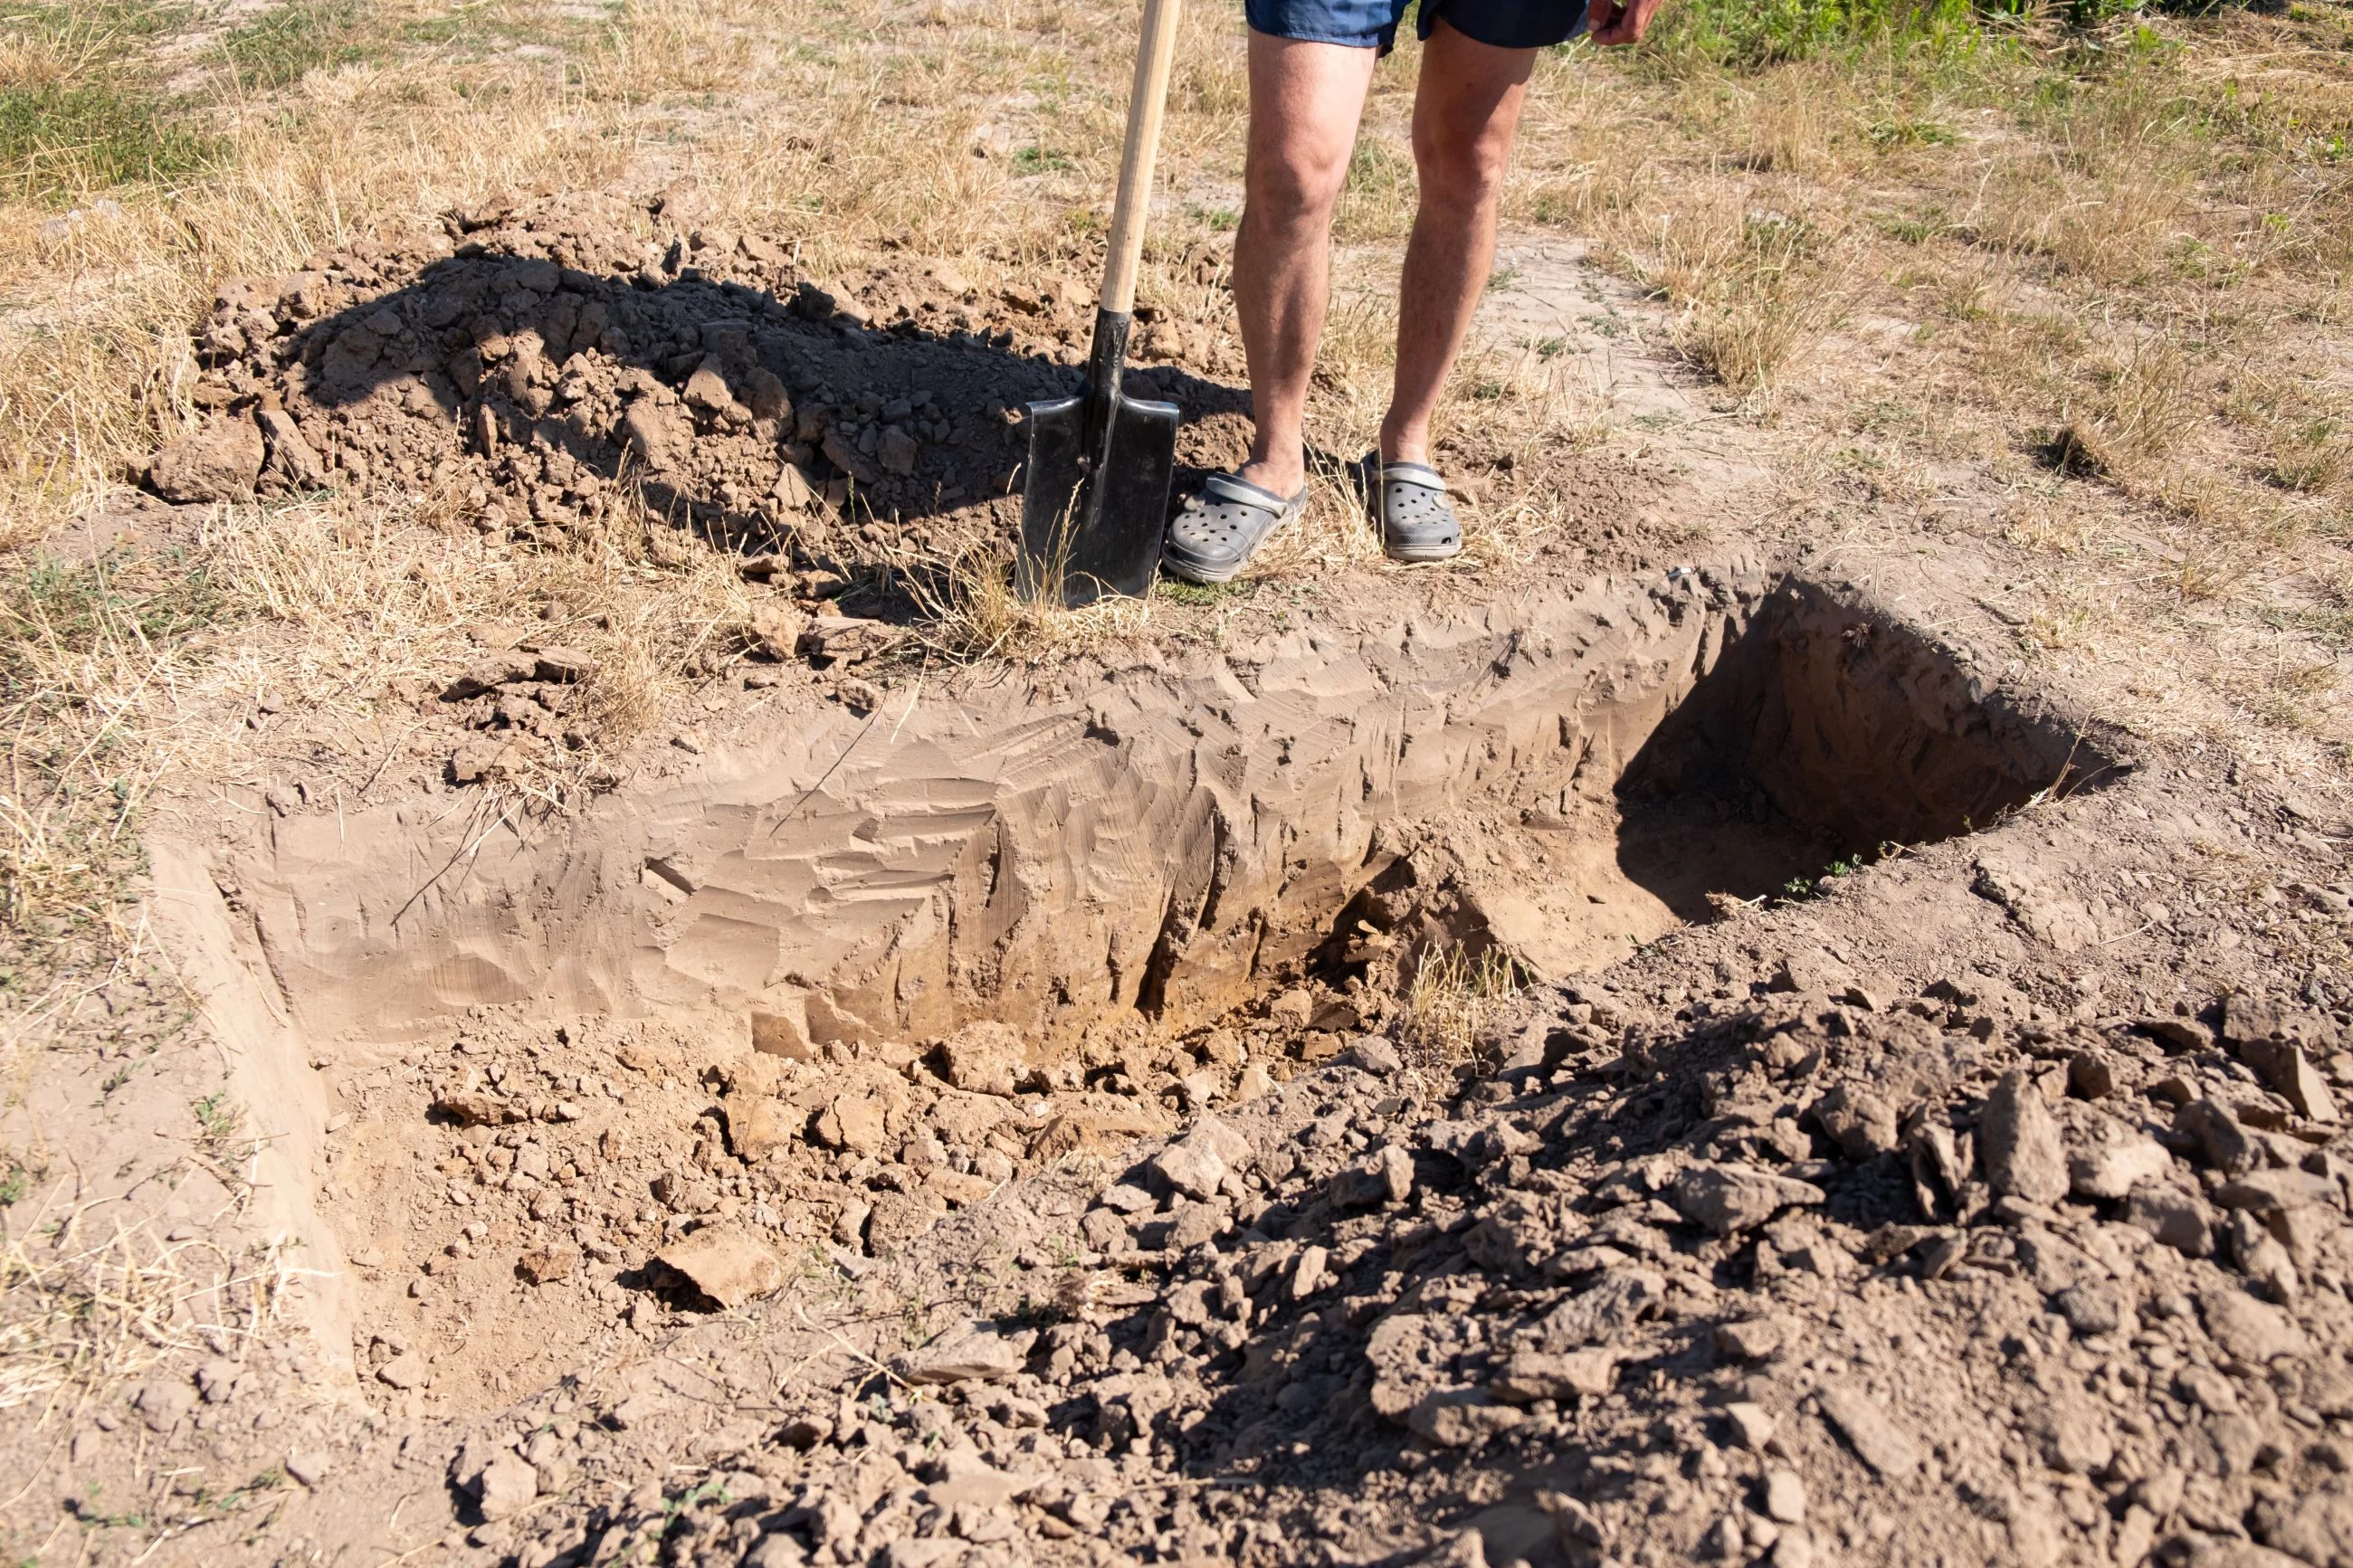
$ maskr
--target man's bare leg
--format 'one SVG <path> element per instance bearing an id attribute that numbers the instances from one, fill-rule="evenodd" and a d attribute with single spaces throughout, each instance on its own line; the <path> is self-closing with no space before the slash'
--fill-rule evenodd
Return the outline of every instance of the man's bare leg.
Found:
<path id="1" fill-rule="evenodd" d="M 1536 50 L 1495 47 L 1464 37 L 1440 18 L 1423 47 L 1412 127 L 1420 200 L 1403 265 L 1397 363 L 1391 404 L 1379 432 L 1383 460 L 1428 463 L 1429 425 L 1493 265 L 1502 185 Z"/>
<path id="2" fill-rule="evenodd" d="M 1281 496 L 1293 496 L 1304 482 L 1303 413 L 1315 352 L 1329 305 L 1329 223 L 1345 175 L 1377 56 L 1371 48 L 1281 38 L 1253 32 L 1249 40 L 1250 121 L 1245 177 L 1245 205 L 1236 242 L 1233 287 L 1252 390 L 1256 436 L 1242 478 Z"/>

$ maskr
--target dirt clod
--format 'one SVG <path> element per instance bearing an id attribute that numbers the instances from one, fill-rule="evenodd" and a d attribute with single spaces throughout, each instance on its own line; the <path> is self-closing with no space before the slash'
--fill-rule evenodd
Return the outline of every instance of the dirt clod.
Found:
<path id="1" fill-rule="evenodd" d="M 1919 1448 L 1874 1404 L 1868 1394 L 1851 1385 L 1836 1384 L 1823 1386 L 1816 1396 L 1823 1415 L 1873 1471 L 1884 1479 L 1899 1480 L 1911 1475 L 1919 1464 Z"/>
<path id="2" fill-rule="evenodd" d="M 1720 1235 L 1731 1235 L 1757 1226 L 1788 1205 L 1820 1204 L 1826 1194 L 1810 1184 L 1765 1170 L 1732 1165 L 1710 1165 L 1693 1168 L 1678 1178 L 1671 1191 L 1671 1200 L 1681 1215 Z"/>
<path id="3" fill-rule="evenodd" d="M 571 1277 L 580 1268 L 581 1255 L 577 1248 L 569 1245 L 558 1245 L 526 1250 L 518 1260 L 517 1272 L 528 1284 L 542 1285 Z"/>
<path id="4" fill-rule="evenodd" d="M 203 503 L 250 500 L 263 468 L 266 449 L 262 433 L 249 418 L 232 416 L 209 419 L 200 429 L 158 450 L 150 461 L 146 481 L 164 499 L 183 503 Z"/>
<path id="5" fill-rule="evenodd" d="M 480 1468 L 470 1486 L 484 1521 L 494 1522 L 512 1517 L 528 1506 L 538 1495 L 538 1477 L 531 1465 L 519 1454 L 504 1450 Z"/>
<path id="6" fill-rule="evenodd" d="M 975 1325 L 894 1359 L 892 1373 L 911 1384 L 940 1384 L 1010 1377 L 1019 1371 L 1036 1337 L 1033 1331 L 1007 1335 L 982 1325 Z"/>
<path id="7" fill-rule="evenodd" d="M 2056 1124 L 2036 1080 L 2021 1071 L 2004 1077 L 1988 1099 L 1978 1135 L 1989 1184 L 1995 1193 L 2042 1205 L 2054 1202 L 2069 1190 L 2069 1177 Z"/>

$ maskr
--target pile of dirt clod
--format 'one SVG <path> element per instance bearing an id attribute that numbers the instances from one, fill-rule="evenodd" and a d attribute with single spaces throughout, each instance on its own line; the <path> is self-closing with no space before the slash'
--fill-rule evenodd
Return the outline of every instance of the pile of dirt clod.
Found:
<path id="1" fill-rule="evenodd" d="M 879 1310 L 754 1395 L 753 1420 L 713 1424 L 727 1376 L 716 1356 L 687 1384 L 590 1380 L 507 1413 L 450 1455 L 450 1481 L 480 1509 L 475 1542 L 529 1567 L 609 1562 L 926 1564 L 1238 1559 L 1246 1563 L 2342 1563 L 2353 1547 L 2353 1312 L 2346 1299 L 2347 1164 L 2335 1147 L 2338 1018 L 2236 998 L 2200 1017 L 2059 1017 L 2003 983 L 1968 972 L 1902 1001 L 1853 985 L 1815 990 L 1788 964 L 1747 996 L 1646 1016 L 1611 987 L 1535 992 L 1475 1066 L 1452 1075 L 1409 1065 L 1385 1037 L 1202 1120 L 1107 1184 L 1065 1170 L 1018 1181 L 865 1277 L 864 1300 L 965 1301 L 969 1325 L 897 1341 Z M 690 1491 L 644 1484 L 652 1458 L 686 1452 L 701 1468 Z"/>
<path id="2" fill-rule="evenodd" d="M 599 522 L 634 486 L 655 512 L 748 550 L 798 551 L 804 564 L 918 554 L 942 560 L 1000 524 L 1021 455 L 1021 405 L 1074 390 L 1092 321 L 1092 292 L 1059 279 L 985 292 L 950 263 L 893 257 L 852 277 L 812 279 L 793 263 L 798 247 L 695 225 L 691 192 L 670 192 L 638 205 L 582 196 L 448 217 L 442 234 L 351 247 L 284 278 L 227 279 L 196 334 L 203 427 L 155 453 L 143 479 L 165 499 L 190 503 L 347 487 L 439 497 L 482 527 L 545 544 Z M 1185 406 L 1187 459 L 1227 457 L 1241 397 L 1169 365 L 1142 365 L 1134 385 Z M 1137 357 L 1219 369 L 1221 355 L 1209 333 L 1145 310 Z"/>

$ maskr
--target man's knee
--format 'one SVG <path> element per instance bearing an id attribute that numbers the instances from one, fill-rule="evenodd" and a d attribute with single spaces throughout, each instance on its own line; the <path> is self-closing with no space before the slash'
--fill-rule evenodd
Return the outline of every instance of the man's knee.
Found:
<path id="1" fill-rule="evenodd" d="M 1303 151 L 1288 150 L 1251 159 L 1247 172 L 1246 195 L 1252 218 L 1279 226 L 1311 225 L 1329 217 L 1345 178 L 1346 160 Z"/>
<path id="2" fill-rule="evenodd" d="M 1486 126 L 1464 133 L 1416 126 L 1414 150 L 1422 199 L 1469 206 L 1493 200 L 1500 193 L 1508 167 L 1512 138 Z"/>

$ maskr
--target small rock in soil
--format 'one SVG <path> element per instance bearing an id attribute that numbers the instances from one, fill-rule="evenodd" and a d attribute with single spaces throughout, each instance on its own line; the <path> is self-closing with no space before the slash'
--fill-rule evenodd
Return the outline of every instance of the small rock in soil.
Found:
<path id="1" fill-rule="evenodd" d="M 1414 1177 L 1413 1160 L 1404 1149 L 1392 1143 L 1361 1164 L 1343 1171 L 1333 1178 L 1330 1188 L 1331 1201 L 1335 1208 L 1363 1207 L 1385 1204 L 1402 1204 L 1411 1194 Z"/>
<path id="2" fill-rule="evenodd" d="M 485 1521 L 494 1522 L 512 1517 L 532 1502 L 538 1495 L 538 1478 L 533 1467 L 518 1454 L 509 1451 L 501 1453 L 482 1469 L 475 1484 L 477 1501 Z"/>
<path id="3" fill-rule="evenodd" d="M 1539 1338 L 1547 1350 L 1564 1351 L 1586 1344 L 1617 1342 L 1635 1323 L 1657 1310 L 1666 1293 L 1666 1279 L 1654 1270 L 1634 1268 L 1612 1268 L 1586 1291 L 1561 1303 L 1538 1321 Z"/>
<path id="4" fill-rule="evenodd" d="M 2228 1108 L 2211 1099 L 2200 1099 L 2183 1106 L 2175 1113 L 2175 1128 L 2194 1140 L 2209 1163 L 2225 1174 L 2235 1175 L 2255 1168 L 2263 1160 L 2261 1146 Z"/>
<path id="5" fill-rule="evenodd" d="M 1821 1189 L 1810 1184 L 1752 1167 L 1730 1164 L 1695 1166 L 1676 1179 L 1669 1199 L 1683 1217 L 1721 1236 L 1732 1235 L 1763 1224 L 1786 1206 L 1820 1205 L 1826 1195 Z"/>
<path id="6" fill-rule="evenodd" d="M 2172 1156 L 2154 1140 L 2105 1116 L 2097 1123 L 2098 1131 L 2068 1152 L 2069 1187 L 2075 1196 L 2108 1201 L 2122 1200 L 2142 1183 L 2167 1173 L 2172 1167 Z"/>
<path id="7" fill-rule="evenodd" d="M 691 1281 L 697 1289 L 724 1309 L 732 1309 L 779 1289 L 788 1276 L 784 1260 L 762 1240 L 747 1232 L 711 1226 L 662 1250 L 659 1261 Z"/>
<path id="8" fill-rule="evenodd" d="M 1836 1142 L 1850 1160 L 1860 1162 L 1896 1149 L 1900 1142 L 1896 1108 L 1884 1097 L 1842 1084 L 1823 1097 L 1813 1108 L 1813 1116 L 1824 1133 Z"/>
<path id="9" fill-rule="evenodd" d="M 169 1431 L 193 1410 L 197 1401 L 196 1393 L 184 1382 L 157 1380 L 142 1385 L 132 1394 L 132 1405 L 142 1415 L 152 1431 L 161 1433 Z"/>
<path id="10" fill-rule="evenodd" d="M 2216 1286 L 2200 1293 L 2198 1304 L 2209 1335 L 2226 1352 L 2242 1361 L 2260 1365 L 2282 1357 L 2303 1354 L 2307 1345 L 2306 1336 L 2283 1310 L 2229 1286 Z"/>
<path id="11" fill-rule="evenodd" d="M 1919 1456 L 1915 1445 L 1888 1420 L 1874 1399 L 1862 1390 L 1843 1384 L 1826 1384 L 1816 1393 L 1821 1412 L 1865 1463 L 1883 1479 L 1894 1480 L 1907 1477 L 1918 1467 Z"/>
<path id="12" fill-rule="evenodd" d="M 1166 1147 L 1151 1163 L 1151 1169 L 1173 1189 L 1195 1199 L 1207 1199 L 1216 1194 L 1230 1169 L 1230 1160 L 1247 1157 L 1249 1143 L 1212 1117 L 1204 1117 L 1187 1135 Z"/>
<path id="13" fill-rule="evenodd" d="M 1413 1405 L 1407 1421 L 1413 1430 L 1432 1442 L 1447 1447 L 1473 1447 L 1527 1419 L 1525 1411 L 1499 1402 L 1484 1391 L 1473 1389 L 1449 1389 L 1432 1393 Z"/>
<path id="14" fill-rule="evenodd" d="M 533 1248 L 523 1252 L 518 1259 L 517 1273 L 530 1284 L 542 1285 L 569 1278 L 578 1271 L 581 1257 L 578 1248 L 567 1243 Z"/>
<path id="15" fill-rule="evenodd" d="M 973 1380 L 1002 1380 L 1020 1373 L 1036 1336 L 1033 1331 L 1008 1335 L 976 1326 L 892 1359 L 892 1371 L 906 1382 L 918 1384 L 944 1384 Z"/>
<path id="16" fill-rule="evenodd" d="M 983 1020 L 966 1026 L 944 1040 L 939 1048 L 947 1081 L 961 1090 L 1008 1098 L 1016 1092 L 1024 1068 L 1022 1041 L 1013 1030 L 999 1022 Z"/>
<path id="17" fill-rule="evenodd" d="M 2005 1075 L 1989 1096 L 1977 1132 L 1988 1184 L 1997 1194 L 2015 1196 L 2035 1204 L 2049 1205 L 2067 1194 L 2069 1177 L 2058 1129 L 2046 1100 L 2032 1078 L 2021 1070 Z"/>
<path id="18" fill-rule="evenodd" d="M 1525 1351 L 1512 1355 L 1489 1384 L 1497 1397 L 1512 1403 L 1525 1404 L 1542 1399 L 1563 1401 L 1580 1396 L 1601 1398 L 1615 1385 L 1618 1353 L 1606 1348 L 1554 1354 Z"/>
<path id="19" fill-rule="evenodd" d="M 2180 1188 L 2147 1182 L 2134 1189 L 2122 1215 L 2125 1222 L 2147 1232 L 2158 1241 L 2190 1258 L 2208 1258 L 2213 1250 L 2211 1207 L 2201 1196 Z"/>
<path id="20" fill-rule="evenodd" d="M 1768 1318 L 1718 1324 L 1714 1332 L 1714 1342 L 1719 1352 L 1740 1360 L 1759 1361 L 1771 1355 L 1780 1347 L 1784 1335 L 1782 1327 Z"/>
<path id="21" fill-rule="evenodd" d="M 2239 1048 L 2241 1057 L 2264 1085 L 2288 1100 L 2299 1113 L 2316 1123 L 2333 1125 L 2340 1119 L 2331 1090 L 2297 1044 L 2279 1038 L 2247 1042 Z"/>
<path id="22" fill-rule="evenodd" d="M 395 1389 L 407 1391 L 422 1385 L 427 1374 L 427 1369 L 423 1358 L 414 1352 L 406 1352 L 391 1358 L 376 1370 L 375 1376 L 379 1381 Z"/>
<path id="23" fill-rule="evenodd" d="M 1778 1429 L 1778 1419 L 1757 1404 L 1748 1401 L 1732 1401 L 1724 1405 L 1724 1415 L 1742 1446 L 1754 1452 L 1764 1452 Z"/>

